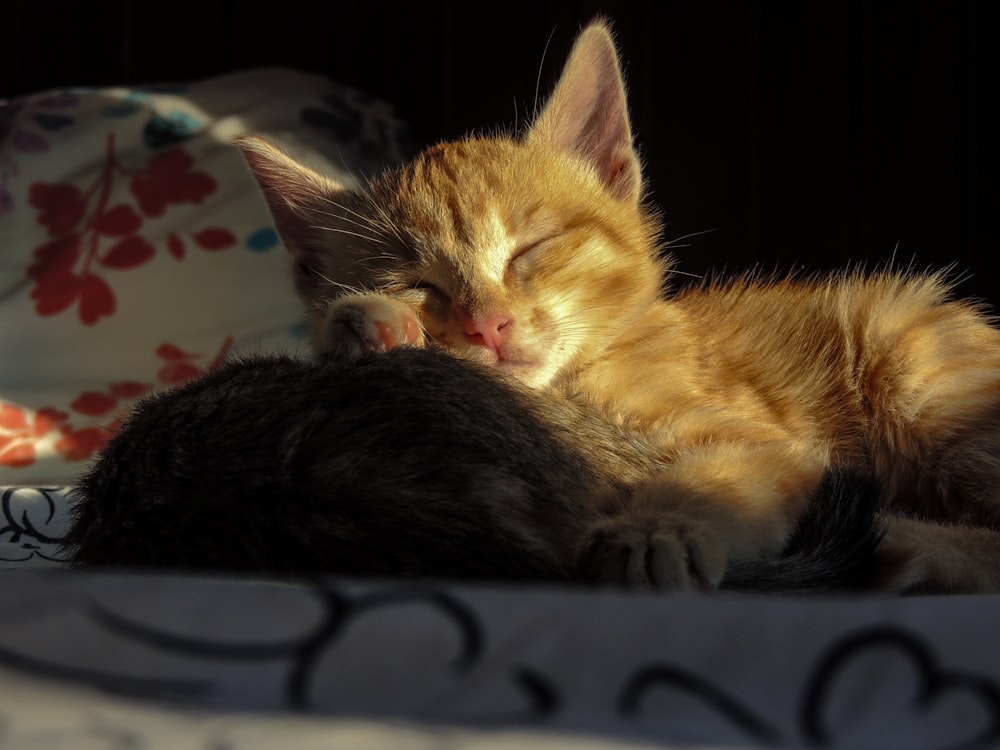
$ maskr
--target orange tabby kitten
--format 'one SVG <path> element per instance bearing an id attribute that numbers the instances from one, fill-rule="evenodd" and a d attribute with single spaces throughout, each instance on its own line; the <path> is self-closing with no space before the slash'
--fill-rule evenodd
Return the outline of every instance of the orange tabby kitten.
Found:
<path id="1" fill-rule="evenodd" d="M 380 177 L 363 189 L 348 189 L 295 162 L 258 138 L 244 137 L 239 143 L 266 196 L 280 233 L 297 260 L 297 287 L 310 308 L 314 348 L 321 355 L 434 344 L 495 367 L 542 391 L 550 388 L 597 407 L 608 419 L 644 433 L 670 468 L 637 485 L 630 499 L 593 526 L 580 563 L 595 578 L 674 588 L 714 588 L 730 562 L 772 557 L 779 554 L 825 470 L 835 465 L 874 474 L 880 482 L 889 530 L 880 552 L 879 587 L 895 591 L 1000 591 L 1000 335 L 973 304 L 948 300 L 948 288 L 938 276 L 847 274 L 809 281 L 741 279 L 668 295 L 663 287 L 671 268 L 658 254 L 658 222 L 642 198 L 643 187 L 615 48 L 606 25 L 596 21 L 581 33 L 551 98 L 523 137 L 472 137 L 431 147 L 404 168 Z"/>

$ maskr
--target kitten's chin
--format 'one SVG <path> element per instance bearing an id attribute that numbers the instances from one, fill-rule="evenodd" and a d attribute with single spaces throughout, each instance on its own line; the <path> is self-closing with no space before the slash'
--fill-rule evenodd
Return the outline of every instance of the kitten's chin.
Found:
<path id="1" fill-rule="evenodd" d="M 547 383 L 549 377 L 544 371 L 544 364 L 534 359 L 498 358 L 496 354 L 480 347 L 477 347 L 458 351 L 462 357 L 501 371 L 533 388 Z"/>
<path id="2" fill-rule="evenodd" d="M 534 356 L 528 356 L 526 352 L 518 352 L 517 356 L 513 352 L 505 353 L 498 357 L 496 353 L 483 347 L 471 347 L 457 350 L 457 354 L 465 358 L 501 371 L 531 388 L 539 388 L 547 386 L 554 378 L 559 371 L 561 363 L 550 357 Z"/>

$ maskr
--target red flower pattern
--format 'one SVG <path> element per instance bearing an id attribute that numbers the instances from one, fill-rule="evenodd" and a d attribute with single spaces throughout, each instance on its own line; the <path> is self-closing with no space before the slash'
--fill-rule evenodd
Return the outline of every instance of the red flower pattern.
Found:
<path id="1" fill-rule="evenodd" d="M 86 213 L 87 203 L 81 191 L 75 185 L 36 183 L 29 187 L 29 204 L 39 211 L 38 222 L 48 229 L 50 236 L 59 236 L 75 228 L 81 221 Z"/>
<path id="2" fill-rule="evenodd" d="M 23 410 L 14 405 L 0 401 L 0 466 L 18 468 L 31 465 L 35 460 L 35 444 L 39 439 L 58 427 L 59 424 L 67 419 L 68 415 L 51 408 L 40 409 L 31 416 Z"/>
<path id="3" fill-rule="evenodd" d="M 0 400 L 0 467 L 21 468 L 34 464 L 37 458 L 36 445 L 54 433 L 58 433 L 53 447 L 67 461 L 75 462 L 87 460 L 99 451 L 117 431 L 133 402 L 150 391 L 154 385 L 133 381 L 121 381 L 109 385 L 105 391 L 84 391 L 69 405 L 72 411 L 87 418 L 85 427 L 73 426 L 70 414 L 48 407 L 33 412 Z M 177 385 L 221 366 L 232 345 L 232 337 L 228 336 L 210 361 L 203 365 L 197 363 L 205 357 L 200 354 L 189 353 L 170 343 L 161 344 L 156 350 L 156 356 L 165 362 L 157 376 L 160 385 Z"/>
<path id="4" fill-rule="evenodd" d="M 168 205 L 189 203 L 198 205 L 216 190 L 217 186 L 215 179 L 206 173 L 190 171 L 195 159 L 182 148 L 173 148 L 154 156 L 149 162 L 146 168 L 135 175 L 130 184 L 130 190 L 137 199 L 144 214 L 149 217 L 159 217 L 164 213 Z"/>
<path id="5" fill-rule="evenodd" d="M 79 318 L 84 325 L 93 325 L 116 312 L 116 299 L 112 286 L 98 270 L 122 271 L 138 268 L 156 256 L 156 245 L 141 234 L 145 218 L 161 217 L 171 205 L 200 204 L 217 190 L 217 182 L 211 175 L 194 169 L 195 159 L 182 148 L 176 147 L 153 156 L 144 168 L 134 173 L 120 165 L 115 155 L 115 138 L 113 132 L 108 136 L 104 167 L 96 180 L 84 190 L 72 184 L 35 182 L 29 188 L 29 203 L 38 213 L 37 222 L 46 228 L 51 239 L 36 248 L 27 275 L 36 282 L 31 294 L 37 314 L 45 316 L 58 314 L 77 304 Z M 190 233 L 191 240 L 202 250 L 217 251 L 233 246 L 238 240 L 232 231 L 220 227 L 205 227 Z M 115 180 L 122 176 L 130 178 L 129 187 L 139 209 L 125 202 L 111 204 L 111 195 Z M 170 233 L 165 244 L 169 255 L 180 262 L 187 252 L 184 241 L 177 233 Z"/>

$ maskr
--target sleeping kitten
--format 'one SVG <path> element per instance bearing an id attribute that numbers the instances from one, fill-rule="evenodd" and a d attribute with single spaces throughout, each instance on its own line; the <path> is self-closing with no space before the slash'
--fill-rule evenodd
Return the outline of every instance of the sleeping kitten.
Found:
<path id="1" fill-rule="evenodd" d="M 312 363 L 281 357 L 237 360 L 188 384 L 143 399 L 76 488 L 75 519 L 65 544 L 76 565 L 237 571 L 284 575 L 334 574 L 517 581 L 586 582 L 586 529 L 620 499 L 628 486 L 657 468 L 642 438 L 626 434 L 583 407 L 558 397 L 543 397 L 491 370 L 430 349 L 400 348 L 389 353 L 330 363 Z M 869 583 L 879 531 L 873 516 L 854 513 L 852 497 L 869 491 L 866 482 L 832 475 L 815 501 L 816 517 L 807 519 L 784 556 L 767 564 L 735 566 L 727 573 L 726 587 L 787 592 L 862 588 Z"/>
<path id="2" fill-rule="evenodd" d="M 313 347 L 320 356 L 431 345 L 497 368 L 543 393 L 580 402 L 653 445 L 659 468 L 634 486 L 614 511 L 589 522 L 589 559 L 598 578 L 672 588 L 715 587 L 733 562 L 770 560 L 783 549 L 826 472 L 832 468 L 876 475 L 890 518 L 880 557 L 880 587 L 887 590 L 1000 591 L 1000 335 L 973 304 L 951 300 L 941 276 L 843 274 L 825 279 L 768 281 L 746 278 L 665 295 L 671 265 L 658 254 L 658 220 L 646 203 L 615 49 L 607 26 L 596 21 L 581 33 L 551 98 L 523 137 L 473 137 L 428 148 L 409 165 L 353 192 L 290 159 L 257 137 L 238 141 L 297 265 L 297 286 L 311 313 Z"/>

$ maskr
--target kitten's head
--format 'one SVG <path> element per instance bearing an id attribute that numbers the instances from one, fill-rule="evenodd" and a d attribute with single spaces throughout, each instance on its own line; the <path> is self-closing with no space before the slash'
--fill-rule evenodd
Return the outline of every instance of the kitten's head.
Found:
<path id="1" fill-rule="evenodd" d="M 593 358 L 624 333 L 659 294 L 663 275 L 656 249 L 657 223 L 642 201 L 642 179 L 632 136 L 616 51 L 606 25 L 597 21 L 580 34 L 552 97 L 523 137 L 473 137 L 428 148 L 405 167 L 377 178 L 364 190 L 352 191 L 299 164 L 258 138 L 244 137 L 238 142 L 267 198 L 279 232 L 296 259 L 296 285 L 318 325 L 330 300 L 348 294 L 374 291 L 406 300 L 418 313 L 427 338 L 469 358 L 499 366 L 532 385 L 544 385 L 572 366 Z"/>

